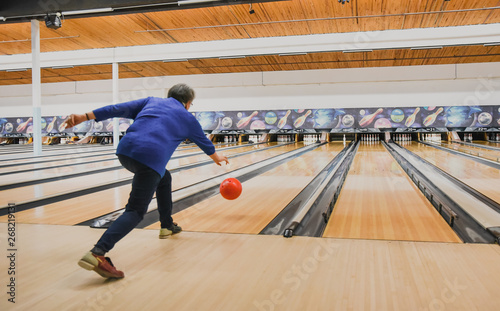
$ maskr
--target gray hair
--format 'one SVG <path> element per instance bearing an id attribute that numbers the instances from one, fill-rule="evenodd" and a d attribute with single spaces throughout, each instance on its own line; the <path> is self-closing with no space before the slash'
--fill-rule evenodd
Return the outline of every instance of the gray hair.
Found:
<path id="1" fill-rule="evenodd" d="M 174 98 L 179 101 L 184 105 L 188 104 L 187 103 L 192 101 L 195 97 L 195 93 L 193 89 L 187 85 L 182 83 L 173 86 L 169 89 L 167 97 L 171 97 Z"/>

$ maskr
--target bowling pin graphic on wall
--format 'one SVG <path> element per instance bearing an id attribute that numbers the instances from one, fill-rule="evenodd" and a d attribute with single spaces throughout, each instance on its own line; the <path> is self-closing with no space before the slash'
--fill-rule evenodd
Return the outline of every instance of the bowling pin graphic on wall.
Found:
<path id="1" fill-rule="evenodd" d="M 428 126 L 432 125 L 435 121 L 438 115 L 444 110 L 443 108 L 439 108 L 436 112 L 428 116 L 424 119 L 423 124 L 424 126 Z"/>
<path id="2" fill-rule="evenodd" d="M 379 108 L 376 112 L 365 116 L 360 120 L 359 124 L 362 128 L 363 127 L 367 126 L 372 123 L 379 114 L 383 112 L 383 108 Z"/>
<path id="3" fill-rule="evenodd" d="M 306 119 L 311 113 L 313 111 L 309 110 L 304 115 L 296 119 L 294 123 L 294 127 L 297 128 L 301 127 L 304 123 Z"/>
<path id="4" fill-rule="evenodd" d="M 29 123 L 29 122 L 33 121 L 32 120 L 31 116 L 27 121 L 20 124 L 19 125 L 16 129 L 17 132 L 20 133 L 24 131 Z"/>
<path id="5" fill-rule="evenodd" d="M 407 127 L 411 127 L 415 121 L 417 113 L 420 111 L 420 108 L 417 107 L 413 113 L 408 117 L 405 123 L 406 128 Z"/>
<path id="6" fill-rule="evenodd" d="M 243 118 L 237 123 L 237 128 L 240 129 L 246 126 L 250 123 L 251 119 L 258 114 L 258 111 L 254 111 L 250 116 Z"/>
<path id="7" fill-rule="evenodd" d="M 57 118 L 58 117 L 54 116 L 52 121 L 47 127 L 47 133 L 50 133 L 54 127 L 55 121 L 56 123 Z"/>
<path id="8" fill-rule="evenodd" d="M 288 110 L 283 118 L 281 118 L 278 124 L 278 128 L 281 129 L 286 125 L 288 116 L 290 115 L 291 111 L 292 110 Z"/>

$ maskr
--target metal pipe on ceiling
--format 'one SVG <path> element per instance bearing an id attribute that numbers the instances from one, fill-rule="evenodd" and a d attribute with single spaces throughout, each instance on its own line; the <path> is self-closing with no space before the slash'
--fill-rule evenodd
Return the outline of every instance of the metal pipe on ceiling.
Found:
<path id="1" fill-rule="evenodd" d="M 326 18 L 302 19 L 295 20 L 273 21 L 264 22 L 246 23 L 230 24 L 222 25 L 202 26 L 179 28 L 163 29 L 145 30 L 141 30 L 135 31 L 133 32 L 138 33 L 164 31 L 187 30 L 205 29 L 214 28 L 246 26 L 264 25 L 268 24 L 291 23 L 302 22 L 321 21 L 342 20 L 346 19 L 369 18 L 392 17 L 402 17 L 418 15 L 438 14 L 445 13 L 460 13 L 478 11 L 496 10 L 500 9 L 500 6 L 491 7 L 470 9 L 449 10 L 445 11 L 416 12 L 408 13 L 403 13 L 387 14 L 377 15 L 355 16 L 332 17 Z"/>

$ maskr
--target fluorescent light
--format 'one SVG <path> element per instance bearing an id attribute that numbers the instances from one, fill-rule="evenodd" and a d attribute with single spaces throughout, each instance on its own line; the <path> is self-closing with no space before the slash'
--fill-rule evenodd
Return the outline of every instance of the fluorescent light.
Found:
<path id="1" fill-rule="evenodd" d="M 70 68 L 74 68 L 74 66 L 70 65 L 66 66 L 54 66 L 50 68 L 53 69 L 63 69 Z"/>
<path id="2" fill-rule="evenodd" d="M 496 46 L 500 45 L 500 42 L 495 42 L 491 43 L 485 43 L 484 45 L 485 47 L 490 46 Z"/>
<path id="3" fill-rule="evenodd" d="M 221 60 L 226 59 L 239 59 L 246 58 L 246 56 L 223 56 L 218 58 Z"/>
<path id="4" fill-rule="evenodd" d="M 357 50 L 344 50 L 343 53 L 351 53 L 366 52 L 373 52 L 373 50 L 369 49 L 361 49 Z"/>
<path id="5" fill-rule="evenodd" d="M 303 55 L 307 55 L 307 53 L 305 52 L 297 52 L 295 53 L 282 53 L 277 55 L 282 56 L 288 56 Z"/>
<path id="6" fill-rule="evenodd" d="M 189 60 L 187 59 L 167 59 L 163 60 L 163 62 L 184 62 Z"/>
<path id="7" fill-rule="evenodd" d="M 411 50 L 418 50 L 433 49 L 441 49 L 444 47 L 442 46 L 426 46 L 422 47 L 412 47 Z"/>
<path id="8" fill-rule="evenodd" d="M 79 10 L 74 11 L 70 11 L 62 12 L 62 15 L 72 15 L 89 14 L 98 13 L 111 12 L 115 9 L 112 8 L 99 8 L 95 9 Z"/>
<path id="9" fill-rule="evenodd" d="M 6 72 L 16 72 L 27 71 L 27 69 L 25 68 L 19 68 L 17 69 L 7 69 Z"/>
<path id="10" fill-rule="evenodd" d="M 178 6 L 189 4 L 194 4 L 210 2 L 217 2 L 221 0 L 181 0 L 183 1 L 178 1 Z"/>

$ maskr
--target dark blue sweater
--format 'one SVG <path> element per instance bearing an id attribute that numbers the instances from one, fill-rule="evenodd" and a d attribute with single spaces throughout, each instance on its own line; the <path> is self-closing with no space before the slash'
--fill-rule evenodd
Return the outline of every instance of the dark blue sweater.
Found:
<path id="1" fill-rule="evenodd" d="M 182 103 L 173 98 L 165 98 L 149 97 L 119 104 L 106 106 L 93 111 L 97 121 L 101 121 L 109 118 L 120 117 L 134 119 L 133 123 L 128 129 L 125 136 L 120 141 L 116 153 L 127 156 L 153 169 L 163 177 L 165 173 L 167 164 L 178 145 L 187 138 L 196 143 L 207 155 L 215 154 L 215 148 L 211 142 L 205 135 L 199 123 L 193 115 L 187 111 Z"/>

